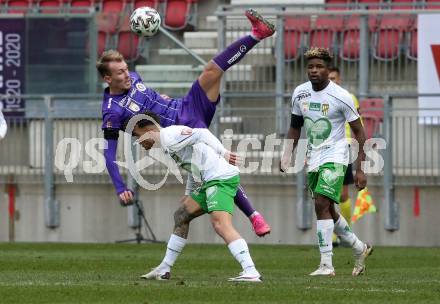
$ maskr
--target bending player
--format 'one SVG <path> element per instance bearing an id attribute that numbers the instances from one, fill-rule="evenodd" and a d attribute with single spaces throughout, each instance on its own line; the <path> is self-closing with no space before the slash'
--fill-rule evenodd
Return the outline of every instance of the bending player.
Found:
<path id="1" fill-rule="evenodd" d="M 211 122 L 220 98 L 220 84 L 223 73 L 233 65 L 239 62 L 245 55 L 250 50 L 261 40 L 274 34 L 274 26 L 255 11 L 251 9 L 246 11 L 246 17 L 250 20 L 252 27 L 251 34 L 243 37 L 233 43 L 209 62 L 186 96 L 178 99 L 172 99 L 164 98 L 152 89 L 146 87 L 137 73 L 128 71 L 128 67 L 122 55 L 114 50 L 104 52 L 97 62 L 97 68 L 100 74 L 108 85 L 104 92 L 104 97 L 102 107 L 104 136 L 108 143 L 108 147 L 104 154 L 108 171 L 119 197 L 123 202 L 127 203 L 133 199 L 133 192 L 127 188 L 122 179 L 115 161 L 119 130 L 123 130 L 126 123 L 132 116 L 149 111 L 156 113 L 160 118 L 160 123 L 162 127 L 179 124 L 195 128 L 208 128 Z M 249 217 L 256 235 L 263 236 L 271 231 L 263 216 L 255 210 L 241 187 L 240 186 L 233 202 Z"/>
<path id="2" fill-rule="evenodd" d="M 182 205 L 176 211 L 174 215 L 175 224 L 173 233 L 168 242 L 165 256 L 161 264 L 148 273 L 141 277 L 145 279 L 162 280 L 169 280 L 171 269 L 186 243 L 189 227 L 191 220 L 207 212 L 211 218 L 211 224 L 218 235 L 223 238 L 234 258 L 241 264 L 243 271 L 236 277 L 228 279 L 233 281 L 261 282 L 261 277 L 253 262 L 246 242 L 235 229 L 232 224 L 233 203 L 239 184 L 240 177 L 238 168 L 234 166 L 239 160 L 237 155 L 225 149 L 219 140 L 206 128 L 191 128 L 177 125 L 161 128 L 158 124 L 160 120 L 156 114 L 146 112 L 150 118 L 139 121 L 134 129 L 135 133 L 144 134 L 140 139 L 144 148 L 148 149 L 155 145 L 160 146 L 164 152 L 170 156 L 180 167 L 188 171 L 193 179 L 202 181 L 201 186 L 193 191 L 183 199 Z"/>

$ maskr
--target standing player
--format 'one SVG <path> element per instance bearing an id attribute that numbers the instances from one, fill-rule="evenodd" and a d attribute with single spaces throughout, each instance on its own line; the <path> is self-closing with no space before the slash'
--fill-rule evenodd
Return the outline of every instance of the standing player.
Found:
<path id="1" fill-rule="evenodd" d="M 339 207 L 340 213 L 351 227 L 351 200 L 349 194 L 348 185 L 354 184 L 353 171 L 352 165 L 350 162 L 347 166 L 346 172 L 344 177 L 342 191 L 338 207 Z M 329 69 L 329 74 L 328 78 L 336 84 L 341 85 L 342 82 L 339 68 L 333 67 Z M 351 144 L 351 131 L 350 126 L 347 122 L 345 125 L 345 133 L 348 143 Z M 360 115 L 359 108 L 359 104 L 358 100 L 354 94 L 350 94 L 354 104 L 355 108 Z M 333 241 L 337 241 L 335 239 L 336 236 L 334 235 Z"/>
<path id="2" fill-rule="evenodd" d="M 238 160 L 237 155 L 225 149 L 220 141 L 206 128 L 191 128 L 177 125 L 161 128 L 158 124 L 160 120 L 158 116 L 150 112 L 146 112 L 150 118 L 138 121 L 134 133 L 144 133 L 140 140 L 146 149 L 159 144 L 163 151 L 167 154 L 182 168 L 188 171 L 193 179 L 202 181 L 201 186 L 192 192 L 190 196 L 186 196 L 174 215 L 175 224 L 173 233 L 168 242 L 165 256 L 161 264 L 148 273 L 141 277 L 145 279 L 162 280 L 169 280 L 171 268 L 186 244 L 190 221 L 203 214 L 209 213 L 212 225 L 217 234 L 224 240 L 233 256 L 241 265 L 243 270 L 238 277 L 230 278 L 229 281 L 261 282 L 259 273 L 256 269 L 246 242 L 235 229 L 232 224 L 233 203 L 239 184 L 240 177 L 238 168 L 234 166 Z"/>
<path id="3" fill-rule="evenodd" d="M 3 106 L 3 104 L 0 100 L 0 140 L 4 138 L 6 136 L 7 130 L 7 124 L 2 112 Z"/>
<path id="4" fill-rule="evenodd" d="M 250 50 L 261 40 L 274 34 L 274 25 L 265 19 L 255 11 L 251 9 L 246 11 L 246 16 L 252 24 L 251 34 L 243 37 L 230 45 L 209 62 L 186 96 L 178 99 L 170 99 L 161 97 L 158 93 L 145 86 L 137 73 L 128 71 L 128 67 L 122 55 L 116 51 L 107 51 L 102 54 L 96 65 L 100 74 L 108 85 L 104 92 L 104 98 L 102 107 L 104 136 L 108 143 L 108 147 L 105 151 L 106 165 L 119 197 L 123 202 L 127 203 L 133 199 L 133 192 L 127 188 L 122 179 L 115 161 L 119 130 L 123 130 L 126 122 L 135 115 L 148 111 L 152 111 L 160 116 L 160 124 L 164 127 L 177 124 L 200 128 L 208 128 L 211 122 L 220 98 L 220 84 L 223 73 L 233 65 L 239 62 L 245 55 Z M 252 206 L 242 188 L 240 186 L 234 201 L 238 207 L 249 217 L 256 235 L 263 236 L 270 232 L 270 227 L 263 218 Z"/>
<path id="5" fill-rule="evenodd" d="M 366 185 L 366 177 L 361 168 L 361 163 L 365 158 L 364 147 L 365 136 L 359 115 L 354 106 L 352 98 L 347 91 L 328 79 L 329 69 L 332 59 L 327 49 L 319 48 L 312 48 L 305 53 L 307 61 L 307 70 L 309 81 L 295 88 L 292 98 L 292 110 L 290 126 L 287 137 L 294 140 L 292 146 L 285 149 L 280 165 L 281 171 L 285 171 L 289 165 L 292 152 L 296 147 L 301 134 L 301 128 L 305 126 L 308 139 L 308 146 L 307 150 L 308 158 L 308 186 L 313 196 L 315 203 L 315 211 L 317 218 L 317 229 L 318 243 L 321 255 L 320 267 L 309 275 L 315 276 L 319 275 L 334 276 L 335 272 L 332 262 L 332 237 L 333 231 L 345 242 L 352 246 L 355 260 L 355 264 L 351 275 L 357 276 L 365 272 L 365 260 L 372 252 L 371 245 L 363 243 L 351 230 L 346 220 L 335 209 L 335 204 L 339 203 L 341 190 L 348 159 L 348 145 L 345 137 L 344 126 L 347 120 L 359 145 L 359 152 L 354 180 L 358 190 L 363 189 Z"/>

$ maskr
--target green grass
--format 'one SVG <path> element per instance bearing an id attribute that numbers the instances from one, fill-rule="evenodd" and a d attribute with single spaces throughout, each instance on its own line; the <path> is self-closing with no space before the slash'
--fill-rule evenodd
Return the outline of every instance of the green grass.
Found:
<path id="1" fill-rule="evenodd" d="M 167 282 L 139 280 L 139 276 L 161 261 L 165 244 L 28 244 L 24 243 L 12 244 L 2 243 L 0 247 L 0 303 L 190 303 L 382 303 L 440 303 L 440 248 L 377 248 L 368 261 L 367 275 L 356 278 L 351 277 L 352 264 L 351 249 L 336 248 L 334 252 L 334 263 L 336 270 L 336 278 L 311 278 L 307 274 L 315 269 L 319 262 L 318 248 L 310 246 L 277 246 L 251 245 L 251 252 L 258 268 L 264 274 L 264 282 L 260 284 L 244 283 L 240 284 L 228 283 L 226 279 L 237 274 L 241 269 L 224 245 L 188 245 L 174 267 L 171 280 Z"/>

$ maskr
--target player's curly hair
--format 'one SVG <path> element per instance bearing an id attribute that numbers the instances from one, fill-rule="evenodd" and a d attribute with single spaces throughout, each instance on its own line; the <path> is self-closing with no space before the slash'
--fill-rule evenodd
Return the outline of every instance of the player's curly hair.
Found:
<path id="1" fill-rule="evenodd" d="M 330 66 L 332 62 L 333 58 L 332 54 L 331 54 L 327 48 L 313 47 L 310 48 L 310 49 L 306 51 L 304 55 L 307 60 L 310 60 L 316 58 L 321 59 L 325 62 L 327 66 Z"/>
<path id="2" fill-rule="evenodd" d="M 115 50 L 107 50 L 102 53 L 99 59 L 98 59 L 96 63 L 96 67 L 101 76 L 103 77 L 107 75 L 111 75 L 111 73 L 109 69 L 109 63 L 112 62 L 120 62 L 124 61 L 124 58 L 122 54 Z"/>

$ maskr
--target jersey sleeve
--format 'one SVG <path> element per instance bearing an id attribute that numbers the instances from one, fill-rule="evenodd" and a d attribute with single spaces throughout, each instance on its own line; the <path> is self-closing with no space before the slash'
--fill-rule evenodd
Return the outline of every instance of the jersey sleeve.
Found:
<path id="1" fill-rule="evenodd" d="M 0 107 L 0 139 L 2 139 L 6 136 L 7 130 L 7 125 L 6 120 L 5 120 L 2 112 Z M 1 101 L 0 103 L 1 105 Z"/>
<path id="2" fill-rule="evenodd" d="M 291 114 L 293 114 L 299 116 L 303 116 L 302 111 L 301 113 L 300 103 L 298 99 L 298 88 L 296 88 L 293 93 L 292 95 L 291 104 Z"/>
<path id="3" fill-rule="evenodd" d="M 361 117 L 360 116 L 356 107 L 355 106 L 354 101 L 351 95 L 347 92 L 347 93 L 342 95 L 342 101 L 341 105 L 342 109 L 341 109 L 345 117 L 347 122 L 351 122 L 356 120 Z"/>
<path id="4" fill-rule="evenodd" d="M 187 146 L 194 145 L 201 142 L 204 143 L 214 149 L 219 155 L 223 155 L 227 151 L 222 144 L 208 129 L 200 128 L 196 128 L 192 129 L 188 127 L 182 126 L 174 127 L 163 128 L 161 132 L 166 131 L 162 136 L 161 134 L 162 145 L 167 149 L 171 151 L 177 151 L 182 149 Z"/>
<path id="5" fill-rule="evenodd" d="M 103 114 L 103 120 L 102 129 L 116 129 L 121 130 L 123 129 L 123 125 L 122 118 L 116 113 L 109 111 L 108 111 Z"/>

